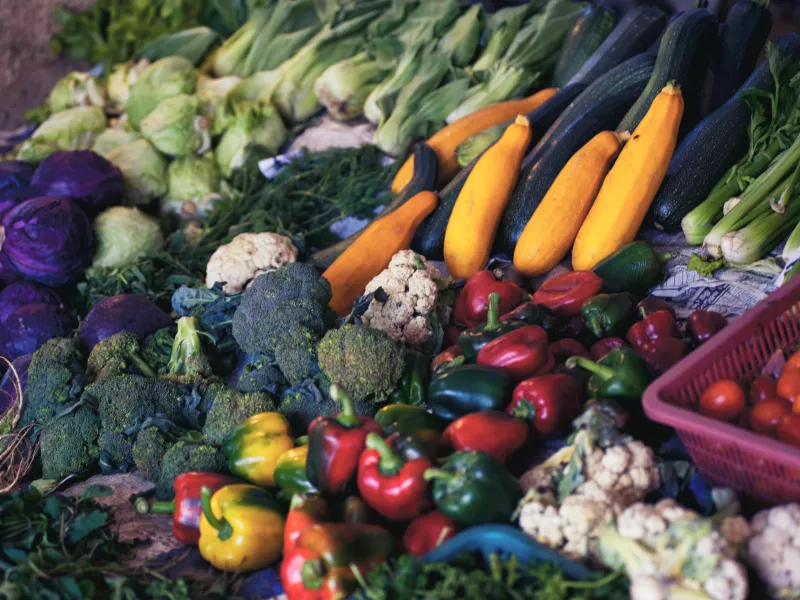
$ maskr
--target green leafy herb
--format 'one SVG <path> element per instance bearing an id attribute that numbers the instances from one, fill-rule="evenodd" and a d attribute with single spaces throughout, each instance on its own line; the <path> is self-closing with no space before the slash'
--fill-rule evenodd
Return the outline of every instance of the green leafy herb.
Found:
<path id="1" fill-rule="evenodd" d="M 705 277 L 712 277 L 715 271 L 725 266 L 726 260 L 722 258 L 716 260 L 703 258 L 700 254 L 694 253 L 690 258 L 687 265 L 687 270 L 696 272 Z"/>

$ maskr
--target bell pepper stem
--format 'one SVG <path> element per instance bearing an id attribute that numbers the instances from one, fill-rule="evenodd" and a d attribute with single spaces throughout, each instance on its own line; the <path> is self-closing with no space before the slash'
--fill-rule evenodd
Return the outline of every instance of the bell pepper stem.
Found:
<path id="1" fill-rule="evenodd" d="M 361 423 L 356 413 L 354 404 L 352 400 L 349 396 L 340 386 L 333 384 L 330 388 L 329 392 L 332 399 L 336 402 L 342 405 L 342 409 L 335 419 L 344 427 L 355 427 Z"/>
<path id="2" fill-rule="evenodd" d="M 658 259 L 662 264 L 667 262 L 672 259 L 673 255 L 672 253 L 667 252 L 665 253 L 656 254 Z"/>
<path id="3" fill-rule="evenodd" d="M 430 468 L 425 471 L 424 475 L 424 479 L 427 481 L 438 479 L 448 480 L 453 479 L 454 475 L 451 473 L 442 469 Z"/>
<path id="4" fill-rule="evenodd" d="M 301 570 L 301 574 L 303 585 L 306 589 L 313 590 L 319 590 L 322 586 L 324 574 L 324 565 L 320 559 L 309 559 L 304 562 Z"/>
<path id="5" fill-rule="evenodd" d="M 529 421 L 533 420 L 536 414 L 536 407 L 528 400 L 523 399 L 515 405 L 511 412 L 511 416 L 522 420 Z"/>
<path id="6" fill-rule="evenodd" d="M 174 500 L 169 502 L 150 502 L 144 497 L 136 498 L 135 507 L 137 514 L 174 514 L 176 507 L 176 503 Z"/>
<path id="7" fill-rule="evenodd" d="M 366 440 L 366 448 L 377 451 L 380 454 L 379 467 L 381 474 L 388 475 L 393 475 L 399 472 L 403 465 L 402 459 L 394 453 L 385 440 L 375 433 L 368 433 Z"/>
<path id="8" fill-rule="evenodd" d="M 215 529 L 217 529 L 220 540 L 224 541 L 228 539 L 232 536 L 233 531 L 231 526 L 224 517 L 220 518 L 216 517 L 211 507 L 211 500 L 213 493 L 211 489 L 204 485 L 201 490 L 201 502 L 203 515 L 209 524 Z"/>
<path id="9" fill-rule="evenodd" d="M 494 331 L 499 329 L 501 325 L 500 318 L 500 302 L 501 298 L 500 294 L 494 292 L 489 294 L 489 306 L 487 314 L 487 321 L 483 331 Z"/>
<path id="10" fill-rule="evenodd" d="M 578 366 L 596 375 L 604 380 L 609 380 L 616 376 L 615 370 L 609 367 L 601 365 L 584 357 L 575 356 L 570 358 L 566 362 L 567 368 L 573 368 Z"/>
<path id="11" fill-rule="evenodd" d="M 590 329 L 597 338 L 603 338 L 603 332 L 602 327 L 599 316 L 593 315 L 588 318 L 587 326 L 588 325 Z"/>
<path id="12" fill-rule="evenodd" d="M 646 309 L 643 305 L 642 307 L 639 307 L 639 312 L 641 315 L 642 319 L 646 319 L 648 316 L 648 314 Z"/>
<path id="13" fill-rule="evenodd" d="M 295 439 L 295 445 L 299 447 L 308 445 L 309 440 L 308 435 L 304 435 Z"/>

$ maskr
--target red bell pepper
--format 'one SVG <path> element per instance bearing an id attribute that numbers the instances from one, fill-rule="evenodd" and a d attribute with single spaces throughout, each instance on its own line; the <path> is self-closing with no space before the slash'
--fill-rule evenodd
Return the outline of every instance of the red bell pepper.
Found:
<path id="1" fill-rule="evenodd" d="M 531 325 L 514 330 L 504 334 L 488 343 L 480 349 L 477 355 L 477 363 L 481 365 L 495 367 L 503 371 L 513 378 L 519 380 L 538 374 L 549 372 L 555 365 L 555 361 L 549 350 L 547 333 L 542 327 Z"/>
<path id="2" fill-rule="evenodd" d="M 343 390 L 336 385 L 332 385 L 329 391 L 333 400 L 342 404 L 342 411 L 334 417 L 326 416 L 317 417 L 308 427 L 309 448 L 306 468 L 309 481 L 323 494 L 339 494 L 344 492 L 356 473 L 360 456 L 364 448 L 367 435 L 372 432 L 382 434 L 382 428 L 370 418 L 357 415 L 352 401 Z"/>
<path id="3" fill-rule="evenodd" d="M 452 447 L 456 452 L 465 451 L 481 451 L 492 456 L 499 461 L 504 462 L 522 447 L 527 440 L 530 430 L 525 423 L 506 414 L 498 411 L 487 411 L 468 414 L 459 418 L 448 426 L 443 435 L 443 442 Z"/>
<path id="4" fill-rule="evenodd" d="M 573 356 L 582 356 L 588 358 L 590 357 L 589 353 L 582 343 L 568 337 L 549 343 L 549 349 L 556 363 L 560 364 L 564 362 L 569 358 Z"/>
<path id="5" fill-rule="evenodd" d="M 283 551 L 284 557 L 294 551 L 297 541 L 304 530 L 313 525 L 323 522 L 327 517 L 327 503 L 321 496 L 310 494 L 300 494 L 292 497 L 290 508 L 285 521 Z"/>
<path id="6" fill-rule="evenodd" d="M 417 556 L 422 556 L 454 536 L 458 529 L 454 521 L 439 511 L 435 510 L 418 517 L 410 523 L 403 537 L 403 545 L 405 552 Z"/>
<path id="7" fill-rule="evenodd" d="M 632 326 L 626 336 L 628 341 L 634 349 L 648 364 L 652 369 L 659 373 L 663 373 L 679 361 L 687 354 L 689 349 L 687 345 L 680 337 L 675 319 L 668 310 L 658 310 Z"/>
<path id="8" fill-rule="evenodd" d="M 629 347 L 627 342 L 621 338 L 617 337 L 610 337 L 599 340 L 591 346 L 590 351 L 591 358 L 595 361 L 598 361 L 614 349 L 621 348 L 625 348 Z"/>
<path id="9" fill-rule="evenodd" d="M 548 439 L 557 436 L 570 428 L 572 421 L 581 413 L 584 396 L 583 386 L 571 376 L 562 373 L 537 376 L 518 383 L 514 391 L 511 402 L 506 410 L 507 414 L 515 418 L 528 422 L 532 432 L 536 437 Z"/>
<path id="10" fill-rule="evenodd" d="M 655 312 L 662 310 L 666 310 L 675 318 L 677 318 L 674 308 L 668 301 L 654 296 L 648 296 L 637 304 L 637 310 L 645 317 Z"/>
<path id="11" fill-rule="evenodd" d="M 713 311 L 697 310 L 688 317 L 687 324 L 687 332 L 695 344 L 699 345 L 703 343 L 727 326 L 727 320 L 722 314 Z"/>
<path id="12" fill-rule="evenodd" d="M 585 301 L 598 294 L 603 285 L 602 279 L 591 271 L 576 271 L 562 274 L 545 281 L 533 295 L 533 302 L 548 307 L 558 316 L 576 316 L 580 314 L 580 308 Z"/>
<path id="13" fill-rule="evenodd" d="M 180 542 L 187 545 L 197 546 L 200 535 L 199 528 L 202 511 L 201 489 L 207 486 L 213 493 L 226 486 L 242 482 L 238 479 L 225 475 L 207 472 L 184 472 L 176 477 L 173 483 L 175 498 L 168 502 L 150 502 L 145 498 L 138 498 L 135 507 L 138 513 L 169 514 L 173 515 L 172 524 L 173 536 Z"/>
<path id="14" fill-rule="evenodd" d="M 449 364 L 458 357 L 463 356 L 463 351 L 460 346 L 456 344 L 456 345 L 448 347 L 435 357 L 431 362 L 431 371 L 433 374 Z"/>
<path id="15" fill-rule="evenodd" d="M 385 518 L 396 521 L 406 521 L 417 517 L 430 507 L 432 503 L 424 473 L 427 469 L 433 467 L 432 461 L 415 453 L 402 455 L 394 451 L 385 440 L 375 433 L 370 433 L 366 439 L 366 448 L 360 457 L 357 478 L 359 492 L 366 503 Z"/>
<path id="16" fill-rule="evenodd" d="M 505 314 L 523 302 L 526 298 L 527 294 L 523 288 L 511 282 L 505 281 L 498 281 L 493 272 L 488 270 L 482 270 L 470 277 L 459 295 L 454 308 L 454 319 L 455 323 L 471 329 L 486 322 L 490 293 L 498 293 L 501 297 L 499 314 Z"/>

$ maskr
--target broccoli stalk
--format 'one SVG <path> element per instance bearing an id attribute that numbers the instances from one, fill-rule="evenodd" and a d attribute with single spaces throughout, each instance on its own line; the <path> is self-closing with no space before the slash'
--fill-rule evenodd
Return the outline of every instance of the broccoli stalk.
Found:
<path id="1" fill-rule="evenodd" d="M 202 332 L 199 320 L 195 317 L 182 317 L 177 322 L 177 332 L 175 336 L 168 365 L 168 374 L 173 375 L 189 375 L 204 372 L 208 369 L 208 360 L 203 351 L 200 336 Z"/>
<path id="2" fill-rule="evenodd" d="M 155 370 L 145 361 L 140 352 L 141 348 L 138 337 L 132 332 L 123 332 L 111 336 L 102 340 L 96 344 L 89 354 L 87 365 L 87 375 L 91 381 L 106 379 L 129 373 L 138 374 L 152 378 L 157 377 Z"/>

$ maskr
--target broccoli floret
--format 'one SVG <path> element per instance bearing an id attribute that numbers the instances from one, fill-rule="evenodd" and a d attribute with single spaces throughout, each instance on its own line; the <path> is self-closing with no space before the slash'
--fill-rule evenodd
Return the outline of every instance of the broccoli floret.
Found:
<path id="1" fill-rule="evenodd" d="M 308 379 L 284 391 L 278 411 L 286 417 L 290 424 L 293 432 L 299 435 L 306 432 L 311 422 L 319 416 L 334 415 L 341 411 L 341 406 L 334 402 L 327 392 L 330 384 L 322 374 L 316 377 Z M 370 400 L 358 400 L 353 403 L 358 414 L 371 417 L 377 412 L 378 406 Z"/>
<path id="2" fill-rule="evenodd" d="M 279 340 L 275 348 L 275 357 L 279 368 L 291 385 L 299 383 L 317 374 L 319 370 L 317 359 L 317 346 L 319 342 L 319 335 L 307 327 L 298 327 L 292 332 L 286 332 Z"/>
<path id="3" fill-rule="evenodd" d="M 205 377 L 212 375 L 210 363 L 203 350 L 200 338 L 201 332 L 199 320 L 195 317 L 183 317 L 177 321 L 177 332 L 175 336 L 167 369 L 169 375 L 198 375 Z"/>
<path id="4" fill-rule="evenodd" d="M 133 375 L 123 375 L 115 378 L 98 381 L 88 386 L 85 393 L 97 401 L 100 416 L 104 430 L 123 432 L 136 430 L 148 419 L 161 418 L 171 421 L 178 421 L 181 416 L 181 400 L 183 393 L 178 386 L 168 381 Z"/>
<path id="5" fill-rule="evenodd" d="M 157 373 L 145 360 L 141 354 L 140 342 L 136 334 L 129 332 L 122 332 L 114 335 L 98 342 L 90 352 L 87 363 L 87 376 L 92 381 L 114 377 L 130 373 L 139 374 L 149 377 L 156 377 Z"/>
<path id="6" fill-rule="evenodd" d="M 42 427 L 40 439 L 40 449 L 44 478 L 59 480 L 73 473 L 79 473 L 90 468 L 96 463 L 99 452 L 96 440 L 100 430 L 100 420 L 93 410 L 87 407 L 79 407 L 77 409 L 50 420 Z"/>
<path id="7" fill-rule="evenodd" d="M 312 266 L 301 263 L 292 263 L 279 269 L 258 276 L 244 294 L 242 300 L 233 317 L 233 334 L 238 344 L 245 352 L 272 355 L 280 334 L 301 325 L 322 333 L 330 322 L 327 307 L 331 297 L 331 286 Z"/>
<path id="8" fill-rule="evenodd" d="M 287 385 L 286 379 L 274 361 L 260 355 L 252 356 L 242 353 L 233 375 L 234 386 L 241 392 L 250 392 L 265 391 L 273 393 L 278 393 L 280 389 Z"/>
<path id="9" fill-rule="evenodd" d="M 133 463 L 132 446 L 132 440 L 122 432 L 105 430 L 99 434 L 97 442 L 100 452 L 100 465 L 102 470 L 107 471 L 111 471 L 123 467 L 127 467 Z"/>
<path id="10" fill-rule="evenodd" d="M 56 338 L 46 342 L 34 353 L 29 367 L 24 409 L 20 421 L 20 426 L 36 422 L 44 424 L 55 414 L 64 410 L 66 404 L 78 400 L 85 384 L 85 358 L 77 340 L 72 338 Z"/>
<path id="11" fill-rule="evenodd" d="M 145 362 L 153 368 L 158 374 L 166 374 L 175 336 L 175 327 L 168 327 L 159 330 L 145 338 L 141 344 L 141 355 Z"/>
<path id="12" fill-rule="evenodd" d="M 331 381 L 341 386 L 355 400 L 370 398 L 375 402 L 384 401 L 401 377 L 405 368 L 404 353 L 401 347 L 383 331 L 355 324 L 348 324 L 337 330 L 332 330 L 326 333 L 317 349 L 320 368 Z"/>
<path id="13" fill-rule="evenodd" d="M 203 429 L 203 442 L 215 446 L 221 446 L 223 440 L 229 431 L 251 416 L 259 413 L 273 411 L 277 408 L 274 397 L 270 394 L 261 392 L 257 393 L 242 393 L 228 388 L 221 384 L 214 384 L 209 386 L 205 392 L 206 397 L 210 400 L 210 406 Z"/>
<path id="14" fill-rule="evenodd" d="M 189 471 L 197 471 L 223 473 L 227 471 L 227 460 L 221 451 L 211 446 L 180 441 L 170 448 L 164 455 L 156 489 L 156 495 L 159 500 L 171 500 L 174 496 L 173 482 L 176 477 L 182 473 Z"/>
<path id="15" fill-rule="evenodd" d="M 161 430 L 156 427 L 152 426 L 143 429 L 138 433 L 133 448 L 132 452 L 134 463 L 141 476 L 147 480 L 156 482 L 161 471 L 161 467 L 164 456 L 172 444 L 170 440 Z"/>

